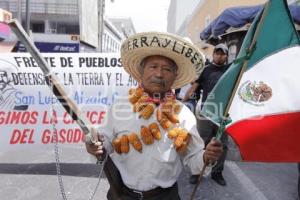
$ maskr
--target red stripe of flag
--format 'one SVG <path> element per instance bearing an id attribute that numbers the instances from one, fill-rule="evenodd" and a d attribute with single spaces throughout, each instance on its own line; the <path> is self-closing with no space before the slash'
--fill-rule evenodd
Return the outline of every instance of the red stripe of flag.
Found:
<path id="1" fill-rule="evenodd" d="M 265 116 L 262 118 L 253 118 L 237 122 L 231 125 L 227 128 L 227 132 L 231 135 L 234 140 L 239 147 L 242 158 L 246 161 L 269 162 L 300 162 L 300 112 L 295 112 L 293 113 L 288 113 Z"/>

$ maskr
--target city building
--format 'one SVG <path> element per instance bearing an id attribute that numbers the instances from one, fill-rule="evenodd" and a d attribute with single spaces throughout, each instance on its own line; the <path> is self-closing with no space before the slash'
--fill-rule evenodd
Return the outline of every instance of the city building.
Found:
<path id="1" fill-rule="evenodd" d="M 174 27 L 175 22 L 177 29 L 176 27 L 174 33 L 188 37 L 193 41 L 193 43 L 197 45 L 208 58 L 210 58 L 212 54 L 213 47 L 207 43 L 206 43 L 200 39 L 200 33 L 217 17 L 227 8 L 238 6 L 249 6 L 261 4 L 267 1 L 265 0 L 254 0 L 250 1 L 238 0 L 229 0 L 231 1 L 217 0 L 212 1 L 210 0 L 198 0 L 196 5 L 193 0 L 184 1 L 184 5 L 180 5 L 179 0 L 171 0 L 171 4 L 170 4 L 168 16 L 171 16 L 168 19 L 168 31 L 174 30 L 170 27 Z M 175 21 L 178 15 L 184 11 L 186 12 L 184 6 L 190 7 L 189 13 L 184 15 L 184 19 L 180 18 L 178 25 Z"/>
<path id="2" fill-rule="evenodd" d="M 227 44 L 229 48 L 229 60 L 230 62 L 234 60 L 239 52 L 247 32 L 252 22 L 259 13 L 260 13 L 264 6 L 264 4 L 260 4 L 253 6 L 244 6 L 232 7 L 228 8 L 223 12 L 203 30 L 200 34 L 200 38 L 207 43 L 215 45 L 221 42 Z M 292 19 L 293 18 L 296 30 L 300 31 L 300 5 L 293 3 L 289 4 L 289 8 Z"/>
<path id="3" fill-rule="evenodd" d="M 167 20 L 168 21 L 167 26 L 167 31 L 171 33 L 177 34 L 183 36 L 187 36 L 186 29 L 184 28 L 186 23 L 189 19 L 194 10 L 197 6 L 202 0 L 184 0 L 186 1 L 178 0 L 170 0 L 170 4 L 168 9 L 168 13 Z"/>
<path id="4" fill-rule="evenodd" d="M 249 27 L 250 21 L 241 28 L 230 28 L 226 30 L 222 37 L 215 40 L 202 40 L 199 35 L 217 18 L 222 16 L 225 10 L 227 11 L 226 15 L 231 14 L 233 18 L 235 16 L 234 12 L 240 8 L 236 8 L 241 6 L 241 9 L 248 8 L 252 9 L 254 6 L 258 6 L 263 4 L 268 0 L 254 0 L 250 1 L 238 0 L 229 0 L 231 1 L 217 0 L 212 1 L 210 0 L 200 0 L 196 1 L 190 0 L 185 1 L 175 0 L 171 0 L 168 12 L 168 32 L 174 33 L 183 36 L 190 38 L 202 51 L 210 60 L 211 58 L 213 47 L 212 45 L 214 45 L 219 42 L 225 42 L 229 47 L 229 61 L 232 61 L 236 56 L 241 46 L 245 34 Z M 292 4 L 296 2 L 300 3 L 299 0 L 287 0 L 287 4 Z M 300 24 L 295 23 L 297 30 L 300 30 Z M 222 17 L 221 21 L 225 19 Z"/>
<path id="5" fill-rule="evenodd" d="M 120 49 L 120 43 L 123 39 L 124 37 L 122 33 L 107 19 L 105 17 L 104 22 L 104 26 L 105 28 L 103 34 L 102 50 L 100 51 L 105 52 L 118 52 Z"/>
<path id="6" fill-rule="evenodd" d="M 13 18 L 17 18 L 22 23 L 23 27 L 26 27 L 26 2 L 30 2 L 29 10 L 30 22 L 30 35 L 41 52 L 113 52 L 118 52 L 120 49 L 120 44 L 125 37 L 123 33 L 118 30 L 99 10 L 104 11 L 104 4 L 102 10 L 99 6 L 99 0 L 91 0 L 87 1 L 81 0 L 32 0 L 28 1 L 24 0 L 0 0 L 0 8 L 4 9 L 11 12 Z M 23 44 L 17 43 L 17 51 L 25 51 Z M 101 31 L 101 16 L 103 20 L 103 30 Z"/>
<path id="7" fill-rule="evenodd" d="M 114 17 L 114 18 L 111 17 L 107 19 L 117 28 L 119 32 L 123 33 L 123 34 L 127 39 L 127 37 L 136 33 L 136 31 L 135 29 L 131 18 L 121 17 L 123 18 L 118 17 Z"/>

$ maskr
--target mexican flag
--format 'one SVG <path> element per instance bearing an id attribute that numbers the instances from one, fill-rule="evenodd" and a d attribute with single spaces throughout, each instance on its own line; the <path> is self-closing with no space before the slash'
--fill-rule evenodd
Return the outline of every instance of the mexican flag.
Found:
<path id="1" fill-rule="evenodd" d="M 204 104 L 201 114 L 208 118 L 219 126 L 227 109 L 232 122 L 226 125 L 225 129 L 234 140 L 238 146 L 243 160 L 248 161 L 271 162 L 300 162 L 300 44 L 299 37 L 296 31 L 285 0 L 270 0 L 266 4 L 263 10 L 256 18 L 252 24 L 245 38 L 240 52 L 235 62 L 221 78 Z"/>

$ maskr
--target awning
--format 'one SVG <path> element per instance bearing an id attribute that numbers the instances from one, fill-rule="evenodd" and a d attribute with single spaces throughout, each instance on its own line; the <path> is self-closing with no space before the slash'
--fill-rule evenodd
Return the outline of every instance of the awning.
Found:
<path id="1" fill-rule="evenodd" d="M 200 34 L 200 39 L 203 40 L 207 40 L 211 38 L 216 39 L 221 35 L 225 33 L 229 28 L 239 28 L 244 26 L 247 24 L 251 23 L 259 12 L 263 9 L 263 5 L 259 5 L 255 6 L 233 7 L 225 10 L 203 30 Z M 300 25 L 300 6 L 295 3 L 290 5 L 289 6 L 290 11 L 295 23 Z"/>

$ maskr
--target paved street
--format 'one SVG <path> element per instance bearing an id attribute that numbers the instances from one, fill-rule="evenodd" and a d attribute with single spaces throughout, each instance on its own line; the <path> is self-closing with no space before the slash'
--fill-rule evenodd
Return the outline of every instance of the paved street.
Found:
<path id="1" fill-rule="evenodd" d="M 250 163 L 243 163 L 227 161 L 225 167 L 224 176 L 227 181 L 228 185 L 224 187 L 218 185 L 208 177 L 204 178 L 202 183 L 200 184 L 196 199 L 201 200 L 220 200 L 218 199 L 227 200 L 297 200 L 297 170 L 295 164 L 272 164 Z M 181 197 L 184 199 L 188 199 L 193 188 L 188 182 L 188 178 L 187 174 L 183 174 L 180 180 L 181 190 Z"/>
<path id="2" fill-rule="evenodd" d="M 297 168 L 296 164 L 272 164 L 250 163 L 227 161 L 225 168 L 224 175 L 228 183 L 227 187 L 222 187 L 215 184 L 209 177 L 205 177 L 199 187 L 197 194 L 197 200 L 262 200 L 297 200 Z M 55 162 L 55 157 L 53 151 L 53 146 L 51 144 L 46 148 L 27 151 L 22 151 L 6 153 L 0 153 L 0 200 L 47 200 L 62 199 L 56 173 Z M 87 200 L 94 190 L 98 181 L 99 170 L 94 164 L 90 164 L 90 160 L 81 145 L 73 148 L 60 147 L 60 158 L 63 163 L 61 165 L 63 177 L 64 189 L 68 200 Z M 179 181 L 180 193 L 183 200 L 189 199 L 193 186 L 188 183 L 188 175 L 185 171 L 181 176 Z M 108 188 L 108 184 L 105 178 L 101 178 L 100 184 L 94 198 L 98 200 L 106 200 L 105 195 Z"/>

